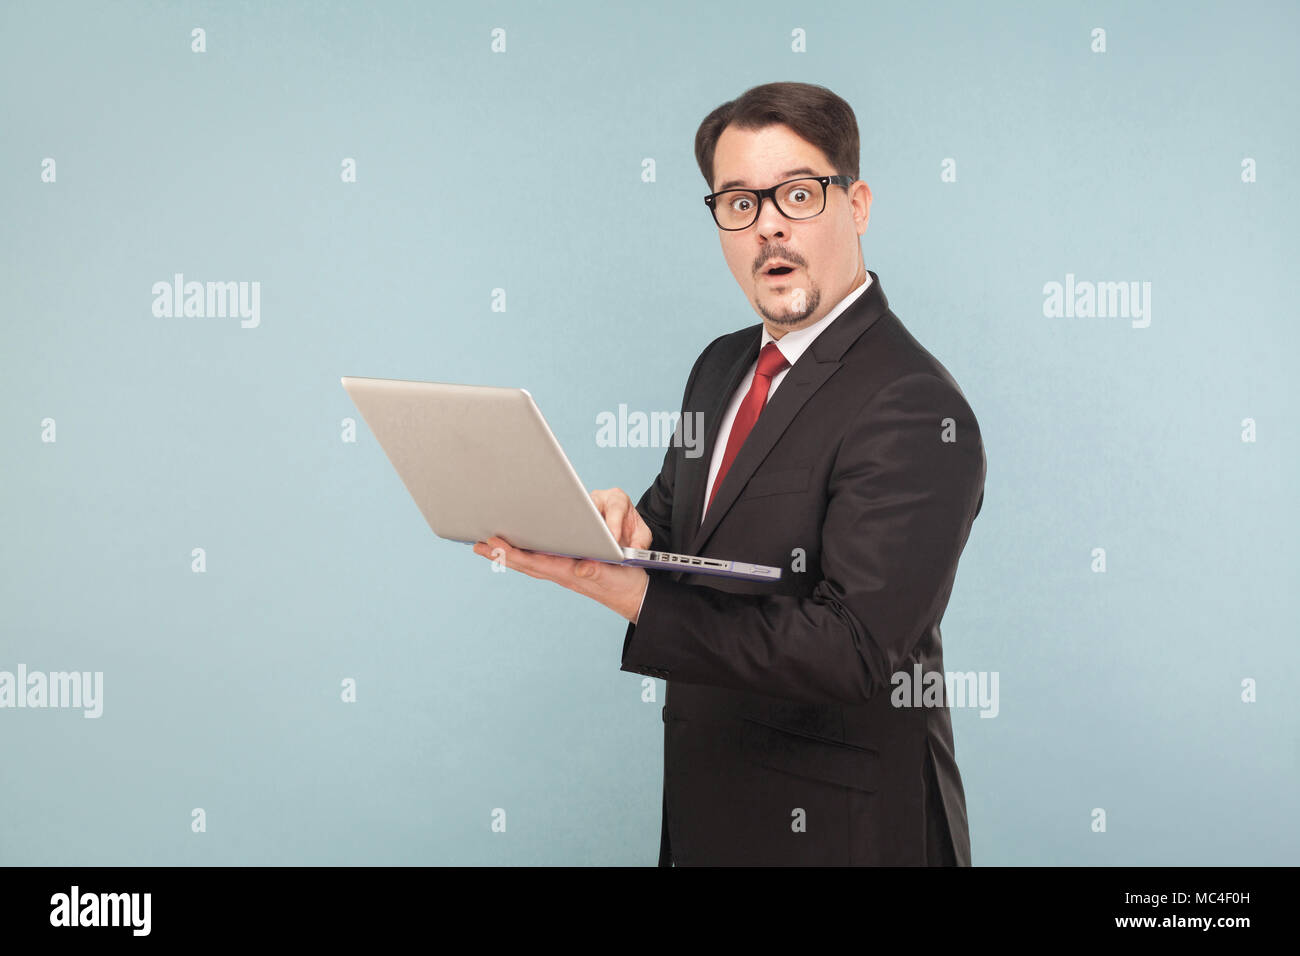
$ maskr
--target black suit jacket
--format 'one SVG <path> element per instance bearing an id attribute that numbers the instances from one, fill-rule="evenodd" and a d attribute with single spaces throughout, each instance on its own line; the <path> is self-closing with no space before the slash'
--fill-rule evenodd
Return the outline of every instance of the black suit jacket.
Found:
<path id="1" fill-rule="evenodd" d="M 977 422 L 957 383 L 890 310 L 878 277 L 873 273 L 870 287 L 814 339 L 769 399 L 700 524 L 711 457 L 727 404 L 759 352 L 762 324 L 717 338 L 698 356 L 681 402 L 683 415 L 704 412 L 704 453 L 689 458 L 679 438 L 666 453 L 660 475 L 635 506 L 653 532 L 652 548 L 783 567 L 779 582 L 755 582 L 653 570 L 638 621 L 627 628 L 620 669 L 665 679 L 663 812 L 660 865 L 844 864 L 971 864 L 965 800 L 955 756 L 948 706 L 893 707 L 894 673 L 943 672 L 940 625 L 964 545 L 982 504 L 986 461 Z"/>

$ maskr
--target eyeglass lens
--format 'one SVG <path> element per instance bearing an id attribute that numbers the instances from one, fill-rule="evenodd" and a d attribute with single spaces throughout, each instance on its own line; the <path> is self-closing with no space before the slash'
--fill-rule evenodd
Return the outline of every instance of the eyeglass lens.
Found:
<path id="1" fill-rule="evenodd" d="M 821 183 L 814 179 L 794 181 L 783 185 L 775 195 L 779 212 L 791 219 L 810 218 L 820 213 L 824 206 L 825 194 Z M 717 222 L 724 229 L 744 228 L 756 219 L 759 199 L 755 193 L 743 190 L 732 190 L 720 194 L 715 198 L 714 211 Z"/>

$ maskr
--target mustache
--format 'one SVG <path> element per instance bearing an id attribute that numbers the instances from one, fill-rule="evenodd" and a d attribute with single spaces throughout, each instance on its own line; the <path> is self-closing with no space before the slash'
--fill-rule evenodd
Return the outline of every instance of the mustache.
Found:
<path id="1" fill-rule="evenodd" d="M 767 256 L 756 265 L 754 272 L 760 272 L 770 262 L 776 260 L 781 260 L 795 267 L 803 268 L 806 264 L 799 258 L 795 256 L 777 252 Z"/>

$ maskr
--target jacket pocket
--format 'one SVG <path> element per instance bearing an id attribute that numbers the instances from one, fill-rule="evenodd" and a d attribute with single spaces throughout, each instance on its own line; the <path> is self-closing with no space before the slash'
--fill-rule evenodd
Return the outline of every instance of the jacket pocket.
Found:
<path id="1" fill-rule="evenodd" d="M 756 474 L 749 479 L 738 500 L 770 495 L 803 491 L 807 489 L 812 469 L 806 466 L 798 468 L 785 469 Z"/>
<path id="2" fill-rule="evenodd" d="M 747 760 L 771 769 L 867 792 L 877 792 L 879 779 L 879 754 L 872 750 L 803 734 L 744 718 L 742 722 L 742 750 Z"/>

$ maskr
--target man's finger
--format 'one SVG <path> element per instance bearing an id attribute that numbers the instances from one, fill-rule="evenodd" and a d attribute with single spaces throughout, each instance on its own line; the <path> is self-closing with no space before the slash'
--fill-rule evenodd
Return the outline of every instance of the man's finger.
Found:
<path id="1" fill-rule="evenodd" d="M 615 538 L 621 545 L 626 539 L 623 528 L 626 513 L 624 504 L 620 501 L 616 500 L 607 503 L 604 516 L 608 527 Z"/>
<path id="2" fill-rule="evenodd" d="M 506 567 L 539 579 L 557 580 L 572 572 L 578 559 L 515 548 L 502 539 L 494 537 L 487 542 L 490 549 L 501 548 Z"/>
<path id="3" fill-rule="evenodd" d="M 634 507 L 626 508 L 626 516 L 624 522 L 623 533 L 619 541 L 626 541 L 632 543 L 643 523 L 639 513 Z"/>

